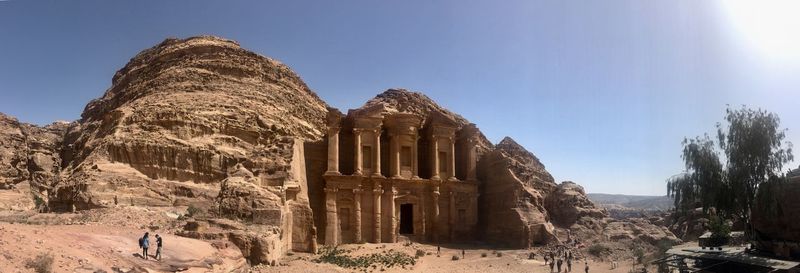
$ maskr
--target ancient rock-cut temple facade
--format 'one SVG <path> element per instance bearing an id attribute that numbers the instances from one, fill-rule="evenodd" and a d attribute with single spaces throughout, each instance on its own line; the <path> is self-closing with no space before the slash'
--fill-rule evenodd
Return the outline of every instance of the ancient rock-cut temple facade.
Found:
<path id="1" fill-rule="evenodd" d="M 449 242 L 471 240 L 477 237 L 478 184 L 476 177 L 476 143 L 478 136 L 478 129 L 472 124 L 462 126 L 443 115 L 434 114 L 424 117 L 410 113 L 388 112 L 380 106 L 349 111 L 346 116 L 334 108 L 329 111 L 327 121 L 328 169 L 324 176 L 325 184 L 325 200 L 324 243 L 328 245 L 364 242 L 398 242 L 398 236 L 405 236 L 412 240 L 430 242 Z"/>

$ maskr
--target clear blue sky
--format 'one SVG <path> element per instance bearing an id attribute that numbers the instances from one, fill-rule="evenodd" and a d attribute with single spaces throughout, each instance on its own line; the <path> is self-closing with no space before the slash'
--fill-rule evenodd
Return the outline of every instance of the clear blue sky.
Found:
<path id="1" fill-rule="evenodd" d="M 780 115 L 792 141 L 799 143 L 800 45 L 793 10 L 782 6 L 758 13 L 746 3 L 733 7 L 710 1 L 314 1 L 43 1 L 13 0 L 0 2 L 0 111 L 35 124 L 77 119 L 88 101 L 99 96 L 109 87 L 112 75 L 137 53 L 167 38 L 211 34 L 239 41 L 244 48 L 280 60 L 294 69 L 316 93 L 331 105 L 342 109 L 355 108 L 386 88 L 401 87 L 424 92 L 439 103 L 475 122 L 494 143 L 508 134 L 538 156 L 557 180 L 574 180 L 591 192 L 664 195 L 664 179 L 681 171 L 680 144 L 682 137 L 714 132 L 714 124 L 722 120 L 726 104 L 763 107 Z"/>

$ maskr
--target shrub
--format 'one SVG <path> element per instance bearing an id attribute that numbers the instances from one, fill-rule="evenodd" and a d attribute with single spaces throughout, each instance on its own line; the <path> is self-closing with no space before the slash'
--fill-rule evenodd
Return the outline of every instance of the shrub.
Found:
<path id="1" fill-rule="evenodd" d="M 610 251 L 609 247 L 605 245 L 600 243 L 596 243 L 596 244 L 591 245 L 587 250 L 589 254 L 596 256 L 600 256 L 604 253 Z"/>
<path id="2" fill-rule="evenodd" d="M 416 249 L 415 257 L 418 258 L 426 255 L 426 252 L 423 250 L 418 249 L 417 251 Z"/>
<path id="3" fill-rule="evenodd" d="M 644 259 L 645 254 L 643 249 L 639 246 L 638 245 L 633 247 L 633 254 L 636 259 L 637 264 L 638 263 L 642 263 Z"/>
<path id="4" fill-rule="evenodd" d="M 323 247 L 320 251 L 320 256 L 312 261 L 319 263 L 330 263 L 344 268 L 365 270 L 369 268 L 376 269 L 379 264 L 383 268 L 390 268 L 396 266 L 402 267 L 416 264 L 416 258 L 408 254 L 393 250 L 353 257 L 348 255 L 350 251 L 340 249 L 337 247 Z"/>
<path id="5" fill-rule="evenodd" d="M 503 256 L 502 252 L 497 252 L 496 255 L 498 257 L 502 257 Z"/>
<path id="6" fill-rule="evenodd" d="M 51 253 L 41 253 L 36 258 L 27 260 L 26 265 L 27 268 L 31 268 L 37 273 L 52 273 L 52 266 L 54 259 Z"/>
<path id="7" fill-rule="evenodd" d="M 658 247 L 658 253 L 663 255 L 667 251 L 673 246 L 673 242 L 665 238 L 661 238 L 656 244 L 657 249 Z"/>
<path id="8" fill-rule="evenodd" d="M 35 207 L 39 212 L 44 212 L 44 209 L 45 211 L 47 205 L 44 199 L 38 195 L 36 194 L 32 194 L 33 196 Z"/>
<path id="9" fill-rule="evenodd" d="M 724 220 L 721 217 L 715 216 L 710 218 L 709 226 L 712 233 L 709 244 L 712 246 L 720 246 L 728 243 L 730 239 L 731 230 L 731 226 Z"/>
<path id="10" fill-rule="evenodd" d="M 197 217 L 201 216 L 205 214 L 205 211 L 202 209 L 193 205 L 189 205 L 187 209 L 187 214 L 192 217 Z"/>
<path id="11" fill-rule="evenodd" d="M 487 257 L 487 253 L 481 253 L 481 257 Z"/>
<path id="12" fill-rule="evenodd" d="M 456 255 L 453 255 L 451 259 L 452 261 L 456 261 L 460 260 L 460 257 Z"/>

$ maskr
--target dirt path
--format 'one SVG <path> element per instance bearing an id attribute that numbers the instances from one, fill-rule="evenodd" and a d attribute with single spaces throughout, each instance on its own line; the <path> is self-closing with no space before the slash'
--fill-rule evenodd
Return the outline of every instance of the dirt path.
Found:
<path id="1" fill-rule="evenodd" d="M 228 272 L 244 265 L 240 252 L 235 248 L 216 249 L 208 242 L 166 234 L 162 234 L 165 244 L 161 261 L 141 259 L 141 251 L 138 247 L 138 239 L 144 231 L 121 227 L 94 225 L 57 225 L 53 226 L 0 223 L 0 268 L 0 272 L 34 272 L 25 266 L 26 261 L 44 253 L 51 253 L 54 259 L 53 268 L 54 272 L 94 272 L 98 270 L 109 272 L 173 272 L 177 271 L 188 272 Z M 151 247 L 149 255 L 155 255 L 155 247 Z M 153 234 L 150 239 L 154 242 Z"/>
<path id="2" fill-rule="evenodd" d="M 431 254 L 422 257 L 418 260 L 416 265 L 411 268 L 404 269 L 396 267 L 383 270 L 378 268 L 370 272 L 381 273 L 407 273 L 411 272 L 442 273 L 462 272 L 475 273 L 487 273 L 491 272 L 506 273 L 524 272 L 529 273 L 549 273 L 550 270 L 539 255 L 535 260 L 526 259 L 529 251 L 523 250 L 503 250 L 497 251 L 489 249 L 467 249 L 465 257 L 461 259 L 461 250 L 443 247 L 440 256 L 436 257 L 436 246 L 415 244 L 411 246 L 405 246 L 401 244 L 364 244 L 362 245 L 347 245 L 342 247 L 353 250 L 350 254 L 355 256 L 392 249 L 414 255 L 417 248 Z M 284 266 L 257 269 L 258 272 L 269 272 L 292 273 L 363 272 L 358 270 L 350 270 L 327 264 L 319 264 L 310 261 L 315 257 L 309 254 L 297 254 L 286 259 Z M 610 262 L 604 262 L 589 260 L 590 273 L 600 272 L 607 273 L 628 273 L 631 268 L 630 262 L 621 264 L 618 268 L 612 270 Z M 578 273 L 584 273 L 584 263 L 581 261 L 574 264 L 571 272 Z M 451 260 L 454 255 L 459 257 L 459 260 Z M 649 268 L 647 272 L 655 272 L 653 268 Z M 565 264 L 562 273 L 566 268 Z M 481 254 L 486 254 L 485 258 Z"/>

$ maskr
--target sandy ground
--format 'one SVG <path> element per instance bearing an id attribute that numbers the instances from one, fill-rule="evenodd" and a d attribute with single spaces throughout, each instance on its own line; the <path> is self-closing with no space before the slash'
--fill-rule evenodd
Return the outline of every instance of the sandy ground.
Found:
<path id="1" fill-rule="evenodd" d="M 78 225 L 59 225 L 27 224 L 0 222 L 0 272 L 34 272 L 29 268 L 25 268 L 26 261 L 42 254 L 51 253 L 54 259 L 53 272 L 223 272 L 228 272 L 245 264 L 240 252 L 235 246 L 218 249 L 208 242 L 161 233 L 165 243 L 161 261 L 143 260 L 137 239 L 142 236 L 145 230 L 133 227 L 96 223 L 86 223 Z M 155 234 L 151 232 L 151 244 L 150 255 L 155 255 Z"/>
<path id="2" fill-rule="evenodd" d="M 117 207 L 113 209 L 95 210 L 74 214 L 0 213 L 0 273 L 34 272 L 25 266 L 27 261 L 39 255 L 49 253 L 54 257 L 53 272 L 227 272 L 248 267 L 237 247 L 228 242 L 211 242 L 181 237 L 173 235 L 180 225 L 176 218 L 186 209 L 170 208 Z M 484 246 L 467 245 L 463 246 L 454 245 L 442 246 L 441 254 L 437 258 L 435 245 L 394 243 L 396 244 L 363 244 L 345 245 L 340 247 L 353 251 L 348 255 L 357 256 L 391 250 L 401 251 L 413 256 L 419 249 L 429 254 L 418 259 L 415 265 L 404 268 L 376 268 L 370 272 L 406 273 L 411 272 L 449 273 L 454 272 L 486 273 L 491 272 L 550 272 L 539 254 L 544 249 L 520 250 L 494 250 Z M 276 266 L 259 266 L 251 268 L 251 272 L 299 273 L 304 272 L 364 272 L 359 270 L 342 268 L 335 265 L 312 262 L 317 255 L 306 253 L 290 253 Z M 147 230 L 151 230 L 151 242 L 154 246 L 154 233 L 162 234 L 165 244 L 161 261 L 145 260 L 141 257 L 137 239 Z M 619 267 L 612 270 L 610 262 L 589 259 L 590 272 L 606 272 L 629 273 L 633 264 L 630 260 L 621 262 Z M 584 273 L 584 261 L 580 260 L 574 263 L 572 272 Z M 465 257 L 454 261 L 453 256 L 461 256 L 462 247 L 466 252 Z M 535 260 L 527 259 L 530 252 L 538 253 Z M 149 255 L 155 255 L 155 246 L 151 247 Z M 647 272 L 656 272 L 651 266 Z"/>
<path id="3" fill-rule="evenodd" d="M 496 272 L 520 272 L 549 273 L 550 270 L 539 255 L 535 260 L 529 260 L 528 255 L 531 251 L 538 252 L 537 249 L 530 250 L 496 250 L 476 248 L 466 248 L 465 258 L 455 261 L 451 260 L 453 255 L 461 256 L 461 249 L 442 247 L 441 254 L 437 258 L 436 247 L 431 245 L 414 244 L 407 246 L 399 244 L 377 244 L 347 245 L 343 248 L 354 250 L 351 254 L 355 256 L 392 249 L 405 252 L 412 256 L 418 248 L 431 254 L 419 259 L 414 267 L 403 269 L 398 267 L 382 269 L 378 268 L 372 272 L 404 273 L 413 272 L 440 273 L 465 272 L 481 273 Z M 343 268 L 329 264 L 321 264 L 310 261 L 316 256 L 309 254 L 302 254 L 298 253 L 285 259 L 282 266 L 273 267 L 255 268 L 254 271 L 263 272 L 297 273 L 302 272 L 316 273 L 331 272 L 362 272 L 357 270 Z M 603 272 L 628 273 L 632 267 L 632 261 L 620 262 L 618 268 L 611 270 L 611 262 L 603 262 L 589 259 L 590 272 Z M 574 264 L 571 272 L 584 273 L 584 261 Z M 655 268 L 650 267 L 647 272 L 655 272 Z M 482 253 L 487 253 L 486 257 L 482 257 Z M 565 264 L 562 273 L 567 269 Z M 496 253 L 502 253 L 499 258 Z"/>

